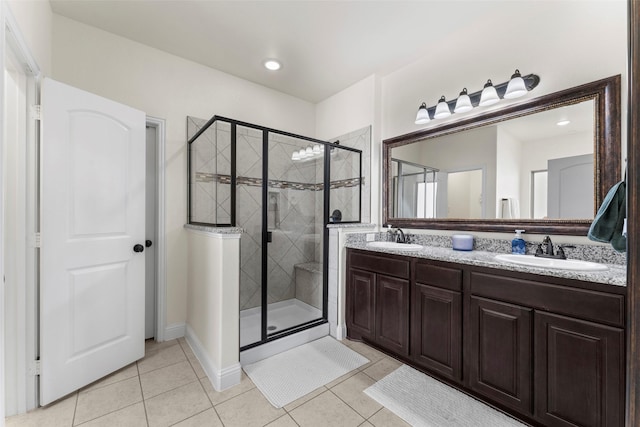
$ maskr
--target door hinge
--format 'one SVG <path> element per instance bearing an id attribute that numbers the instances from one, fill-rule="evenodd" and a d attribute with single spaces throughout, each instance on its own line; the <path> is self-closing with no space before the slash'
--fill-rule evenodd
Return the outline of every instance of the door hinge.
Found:
<path id="1" fill-rule="evenodd" d="M 33 120 L 41 120 L 41 105 L 32 105 L 30 109 L 30 118 Z"/>
<path id="2" fill-rule="evenodd" d="M 38 248 L 42 247 L 41 246 L 41 236 L 39 232 L 37 232 L 34 234 L 34 238 L 33 247 Z"/>
<path id="3" fill-rule="evenodd" d="M 28 374 L 31 376 L 37 376 L 41 374 L 41 364 L 40 360 L 34 360 L 30 365 Z"/>

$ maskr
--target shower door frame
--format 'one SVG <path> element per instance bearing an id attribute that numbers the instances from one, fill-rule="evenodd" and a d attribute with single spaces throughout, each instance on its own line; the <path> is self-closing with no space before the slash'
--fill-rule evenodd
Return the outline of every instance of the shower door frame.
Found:
<path id="1" fill-rule="evenodd" d="M 236 227 L 236 196 L 237 174 L 236 166 L 237 154 L 237 126 L 254 129 L 262 132 L 262 177 L 261 212 L 262 216 L 261 277 L 261 315 L 260 340 L 241 347 L 240 351 L 247 350 L 292 334 L 324 324 L 328 322 L 328 267 L 329 249 L 328 245 L 329 233 L 327 226 L 329 222 L 331 179 L 331 157 L 330 150 L 335 148 L 352 152 L 359 154 L 358 221 L 341 221 L 345 224 L 361 222 L 362 208 L 362 151 L 354 148 L 312 138 L 245 122 L 220 116 L 214 115 L 188 140 L 187 191 L 188 196 L 187 209 L 187 223 L 197 225 L 219 227 Z M 269 137 L 271 133 L 323 145 L 325 149 L 323 172 L 323 188 L 322 279 L 323 292 L 322 301 L 322 317 L 287 328 L 270 335 L 267 330 L 268 324 L 268 244 L 269 234 L 268 225 L 269 161 Z M 214 224 L 191 221 L 191 144 L 212 125 L 218 121 L 229 123 L 231 127 L 231 171 L 230 223 L 220 224 Z"/>

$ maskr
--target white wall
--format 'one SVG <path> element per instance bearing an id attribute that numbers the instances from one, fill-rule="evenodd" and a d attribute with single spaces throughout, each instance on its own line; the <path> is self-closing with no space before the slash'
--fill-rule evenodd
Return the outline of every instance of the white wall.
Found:
<path id="1" fill-rule="evenodd" d="M 188 285 L 187 339 L 217 391 L 240 382 L 239 351 L 239 315 L 240 259 L 240 234 L 217 234 L 193 230 L 188 230 L 188 266 L 189 270 Z"/>
<path id="2" fill-rule="evenodd" d="M 461 30 L 444 45 L 434 44 L 432 54 L 383 77 L 383 139 L 444 123 L 446 120 L 434 121 L 419 127 L 413 123 L 419 104 L 424 101 L 431 107 L 441 95 L 453 100 L 465 86 L 471 92 L 480 91 L 488 78 L 497 83 L 506 82 L 517 67 L 523 74 L 534 73 L 542 77 L 539 86 L 524 100 L 622 73 L 622 129 L 626 128 L 626 112 L 627 4 L 622 0 L 608 1 L 580 1 L 531 2 L 535 7 L 522 6 L 511 22 L 499 22 L 504 31 L 494 39 L 488 38 L 481 28 L 489 23 L 479 18 L 475 25 Z M 521 41 L 519 50 L 503 50 L 504 38 L 515 38 Z M 447 122 L 478 113 L 474 110 L 461 116 L 453 115 Z M 505 2 L 504 7 L 516 8 L 524 2 Z M 498 109 L 510 103 L 504 101 L 490 108 Z M 518 99 L 511 102 L 522 102 Z"/>
<path id="3" fill-rule="evenodd" d="M 52 67 L 52 45 L 51 41 L 53 14 L 48 0 L 1 0 L 8 5 L 32 54 L 41 70 L 44 75 L 50 75 Z"/>
<path id="4" fill-rule="evenodd" d="M 60 16 L 55 15 L 53 30 L 53 77 L 58 80 L 145 111 L 148 115 L 166 119 L 166 202 L 167 292 L 167 325 L 184 324 L 187 316 L 187 240 L 183 226 L 186 221 L 186 115 L 207 118 L 215 114 L 304 135 L 313 135 L 315 130 L 315 108 L 312 104 L 134 42 Z"/>

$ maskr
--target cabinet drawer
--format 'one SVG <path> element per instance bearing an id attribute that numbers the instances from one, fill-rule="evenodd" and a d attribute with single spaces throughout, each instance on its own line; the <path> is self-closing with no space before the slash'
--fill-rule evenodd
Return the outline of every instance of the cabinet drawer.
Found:
<path id="1" fill-rule="evenodd" d="M 462 270 L 458 269 L 432 265 L 425 263 L 417 263 L 415 273 L 416 282 L 441 288 L 457 291 L 462 291 Z"/>
<path id="2" fill-rule="evenodd" d="M 624 296 L 589 290 L 575 288 L 559 285 L 477 272 L 471 272 L 470 278 L 471 294 L 523 305 L 529 307 L 616 326 L 624 326 L 625 313 Z"/>
<path id="3" fill-rule="evenodd" d="M 349 259 L 351 268 L 356 268 L 382 274 L 408 279 L 410 275 L 410 261 L 396 258 L 392 256 L 385 256 L 366 254 L 358 252 L 350 252 L 350 256 Z"/>

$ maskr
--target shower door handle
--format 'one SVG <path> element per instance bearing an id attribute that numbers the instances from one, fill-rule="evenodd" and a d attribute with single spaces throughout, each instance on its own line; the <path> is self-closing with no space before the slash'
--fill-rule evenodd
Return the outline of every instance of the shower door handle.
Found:
<path id="1" fill-rule="evenodd" d="M 271 231 L 267 231 L 267 243 L 271 243 L 272 241 L 272 233 Z"/>

